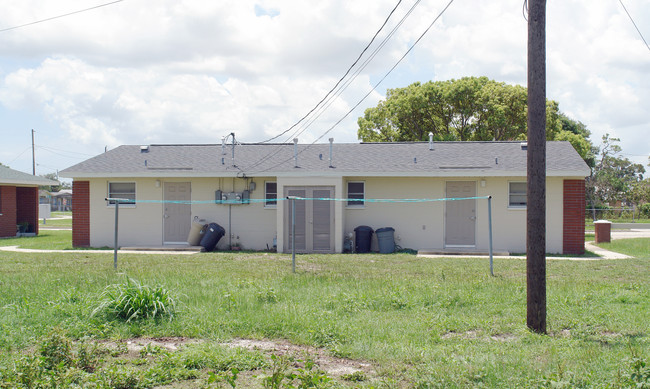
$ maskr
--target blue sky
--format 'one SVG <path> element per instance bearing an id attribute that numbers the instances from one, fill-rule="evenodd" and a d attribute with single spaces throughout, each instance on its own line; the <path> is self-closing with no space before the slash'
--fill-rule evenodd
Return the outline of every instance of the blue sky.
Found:
<path id="1" fill-rule="evenodd" d="M 295 0 L 271 1 L 160 1 L 126 0 L 112 5 L 58 19 L 0 33 L 0 161 L 18 170 L 32 172 L 31 129 L 36 131 L 37 175 L 60 170 L 121 144 L 180 143 L 216 143 L 233 131 L 241 142 L 261 141 L 283 132 L 309 111 L 341 77 L 388 15 L 397 1 L 346 1 L 308 2 Z M 586 124 L 592 132 L 592 141 L 597 145 L 605 132 L 620 138 L 624 155 L 646 166 L 650 147 L 650 52 L 618 1 L 565 0 L 547 2 L 547 97 L 559 101 L 561 111 Z M 483 76 L 513 84 L 526 85 L 526 22 L 522 15 L 522 1 L 495 0 L 486 2 L 456 0 L 433 28 L 387 79 L 354 111 L 322 139 L 334 137 L 336 142 L 356 142 L 356 119 L 383 98 L 387 88 L 402 87 L 417 81 L 440 80 L 470 76 Z M 337 99 L 299 135 L 300 143 L 313 142 L 348 112 L 396 62 L 449 1 L 427 0 L 420 2 L 380 52 Z M 1 2 L 0 30 L 106 3 L 101 1 L 80 0 Z M 646 40 L 650 38 L 650 0 L 623 0 Z M 378 39 L 383 39 L 416 1 L 403 1 Z M 292 133 L 278 141 L 290 140 Z"/>

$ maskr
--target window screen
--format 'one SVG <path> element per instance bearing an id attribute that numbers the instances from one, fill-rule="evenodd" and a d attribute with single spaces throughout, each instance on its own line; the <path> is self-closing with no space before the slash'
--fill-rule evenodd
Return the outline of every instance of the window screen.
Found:
<path id="1" fill-rule="evenodd" d="M 364 206 L 365 202 L 365 186 L 364 182 L 348 182 L 347 186 L 348 198 L 347 206 Z"/>
<path id="2" fill-rule="evenodd" d="M 277 204 L 277 183 L 275 182 L 266 182 L 265 185 L 265 206 L 268 207 L 275 207 Z"/>
<path id="3" fill-rule="evenodd" d="M 527 203 L 527 186 L 526 182 L 509 182 L 509 207 L 521 208 L 526 207 Z"/>
<path id="4" fill-rule="evenodd" d="M 135 204 L 136 197 L 135 182 L 127 183 L 122 182 L 118 183 L 114 182 L 108 184 L 108 198 L 114 198 L 127 199 L 130 201 L 121 201 L 119 205 L 126 204 Z M 109 201 L 109 204 L 114 204 L 114 201 Z"/>

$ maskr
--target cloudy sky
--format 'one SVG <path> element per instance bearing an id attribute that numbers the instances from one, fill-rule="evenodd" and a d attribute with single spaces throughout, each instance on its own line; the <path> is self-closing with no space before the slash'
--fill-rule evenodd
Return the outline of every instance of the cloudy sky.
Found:
<path id="1" fill-rule="evenodd" d="M 20 171 L 32 172 L 31 129 L 35 130 L 37 175 L 62 169 L 121 144 L 184 143 L 220 143 L 222 137 L 234 131 L 240 142 L 260 142 L 284 132 L 312 109 L 338 81 L 374 35 L 399 0 L 348 1 L 260 0 L 157 0 L 127 0 L 20 28 L 10 28 L 109 3 L 111 0 L 0 0 L 0 137 L 0 162 Z M 345 81 L 346 89 L 306 121 L 310 126 L 298 126 L 275 141 L 288 141 L 297 135 L 303 144 L 334 137 L 336 142 L 356 142 L 356 119 L 385 96 L 386 89 L 405 86 L 417 81 L 444 80 L 466 76 L 483 76 L 513 84 L 526 85 L 526 22 L 522 13 L 523 0 L 455 1 L 410 53 L 376 89 L 372 89 L 425 31 L 450 0 L 403 0 L 360 63 L 364 63 L 394 29 L 392 36 L 362 70 L 357 66 Z M 597 145 L 605 132 L 620 138 L 624 155 L 647 165 L 650 148 L 650 49 L 646 46 L 618 0 L 549 0 L 547 6 L 547 97 L 558 101 L 563 112 L 587 125 Z M 650 40 L 650 0 L 622 0 L 646 40 Z"/>

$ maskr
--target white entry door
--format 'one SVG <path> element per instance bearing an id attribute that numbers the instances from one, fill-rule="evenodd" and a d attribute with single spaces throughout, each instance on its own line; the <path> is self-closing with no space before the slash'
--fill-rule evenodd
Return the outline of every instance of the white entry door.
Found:
<path id="1" fill-rule="evenodd" d="M 334 187 L 286 187 L 284 196 L 294 196 L 313 199 L 314 200 L 295 200 L 295 207 L 296 212 L 295 224 L 296 252 L 305 253 L 313 252 L 320 253 L 330 253 L 334 251 L 334 205 L 332 200 L 316 200 L 332 198 Z M 290 252 L 292 248 L 292 200 L 285 203 L 284 222 L 285 237 L 284 252 Z"/>
<path id="2" fill-rule="evenodd" d="M 462 200 L 446 201 L 445 208 L 445 246 L 450 247 L 462 247 L 475 246 L 476 214 L 476 199 Z M 473 181 L 451 181 L 446 183 L 446 198 L 467 198 L 476 196 L 476 183 Z"/>
<path id="3" fill-rule="evenodd" d="M 164 189 L 163 217 L 164 239 L 164 243 L 186 243 L 191 226 L 191 184 L 188 182 L 164 182 Z"/>

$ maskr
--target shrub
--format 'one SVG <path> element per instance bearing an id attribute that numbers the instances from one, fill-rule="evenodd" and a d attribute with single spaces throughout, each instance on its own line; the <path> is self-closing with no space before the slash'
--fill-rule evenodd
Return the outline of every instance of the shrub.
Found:
<path id="1" fill-rule="evenodd" d="M 128 322 L 137 320 L 158 318 L 167 316 L 171 319 L 175 313 L 176 309 L 176 300 L 170 291 L 161 286 L 153 287 L 144 285 L 133 279 L 127 279 L 127 283 L 109 285 L 105 289 L 101 296 L 99 306 L 93 311 L 92 315 L 102 312 Z"/>
<path id="2" fill-rule="evenodd" d="M 639 210 L 640 208 L 640 214 L 645 217 L 650 218 L 650 203 L 647 203 L 640 205 Z"/>

